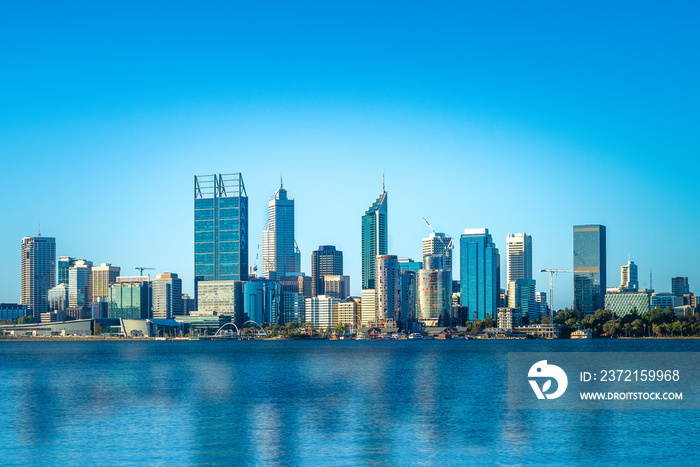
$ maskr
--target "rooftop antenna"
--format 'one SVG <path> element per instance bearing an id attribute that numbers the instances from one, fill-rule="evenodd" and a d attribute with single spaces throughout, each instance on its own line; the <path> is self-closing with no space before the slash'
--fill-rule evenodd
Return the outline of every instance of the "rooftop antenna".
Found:
<path id="1" fill-rule="evenodd" d="M 652 272 L 650 269 L 650 285 L 649 287 L 652 291 L 653 289 L 652 276 Z"/>
<path id="2" fill-rule="evenodd" d="M 283 184 L 282 175 L 280 175 L 280 188 L 283 188 Z"/>
<path id="3" fill-rule="evenodd" d="M 40 226 L 40 221 L 38 224 L 38 237 L 41 237 Z"/>
<path id="4" fill-rule="evenodd" d="M 385 190 L 385 177 L 384 170 L 382 170 L 382 181 L 383 193 Z"/>

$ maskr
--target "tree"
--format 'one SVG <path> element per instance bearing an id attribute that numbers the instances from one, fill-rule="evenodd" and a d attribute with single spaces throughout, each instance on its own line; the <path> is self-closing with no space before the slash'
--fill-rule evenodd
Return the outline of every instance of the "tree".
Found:
<path id="1" fill-rule="evenodd" d="M 336 327 L 335 328 L 335 333 L 336 335 L 340 335 L 344 334 L 346 325 L 343 323 L 338 323 Z"/>
<path id="2" fill-rule="evenodd" d="M 99 323 L 95 323 L 93 333 L 93 335 L 99 335 L 103 334 L 104 331 L 102 325 Z"/>

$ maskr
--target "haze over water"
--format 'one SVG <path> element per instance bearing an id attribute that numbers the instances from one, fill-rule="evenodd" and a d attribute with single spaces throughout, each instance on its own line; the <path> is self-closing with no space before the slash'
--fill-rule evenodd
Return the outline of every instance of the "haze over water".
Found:
<path id="1" fill-rule="evenodd" d="M 363 341 L 29 342 L 0 342 L 0 421 L 3 437 L 0 457 L 5 465 L 47 464 L 52 465 L 211 465 L 339 465 L 502 464 L 556 465 L 637 464 L 654 458 L 666 465 L 694 465 L 700 417 L 697 411 L 685 410 L 576 411 L 508 410 L 506 402 L 508 351 L 700 351 L 700 340 L 669 340 L 513 341 Z"/>

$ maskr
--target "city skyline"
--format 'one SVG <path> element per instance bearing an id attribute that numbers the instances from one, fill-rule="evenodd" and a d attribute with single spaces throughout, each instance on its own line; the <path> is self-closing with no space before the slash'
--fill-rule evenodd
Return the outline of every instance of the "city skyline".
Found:
<path id="1" fill-rule="evenodd" d="M 0 234 L 0 301 L 20 301 L 19 240 L 38 231 L 56 238 L 57 254 L 120 266 L 125 275 L 137 265 L 180 274 L 185 292 L 193 294 L 192 174 L 243 172 L 250 201 L 248 259 L 252 266 L 267 214 L 266 202 L 282 175 L 296 202 L 296 235 L 307 275 L 311 251 L 330 243 L 344 252 L 344 267 L 355 296 L 361 287 L 361 246 L 357 221 L 381 189 L 382 169 L 391 198 L 387 253 L 419 260 L 422 240 L 430 233 L 422 218 L 455 240 L 467 228 L 487 228 L 503 254 L 507 232 L 529 232 L 533 238 L 533 276 L 542 292 L 549 278 L 538 269 L 572 269 L 571 226 L 590 223 L 607 225 L 607 286 L 616 285 L 620 267 L 631 254 L 639 268 L 640 289 L 648 287 L 652 269 L 655 290 L 670 291 L 670 277 L 688 277 L 691 289 L 700 281 L 700 266 L 692 260 L 693 239 L 700 226 L 695 212 L 700 200 L 694 177 L 699 168 L 696 112 L 700 99 L 695 56 L 697 6 L 688 2 L 673 8 L 639 9 L 631 21 L 628 7 L 590 4 L 570 15 L 547 5 L 449 3 L 442 10 L 413 5 L 364 5 L 350 12 L 335 4 L 323 12 L 307 2 L 269 10 L 258 5 L 201 7 L 199 21 L 184 7 L 146 8 L 137 16 L 115 12 L 105 15 L 73 5 L 9 5 L 0 34 L 12 47 L 6 50 L 0 116 L 1 183 L 9 195 L 3 203 L 4 228 Z M 573 304 L 573 276 L 555 276 L 555 307 Z"/>
<path id="2" fill-rule="evenodd" d="M 501 281 L 500 285 L 502 289 L 508 292 L 507 286 L 508 282 L 507 278 L 508 276 L 507 267 L 508 269 L 508 259 L 506 255 L 505 259 L 501 254 L 500 260 L 500 264 L 501 274 L 500 272 Z M 658 276 L 656 281 L 657 285 L 658 286 L 653 289 L 658 292 L 670 292 L 672 287 L 670 280 L 673 278 L 658 278 Z M 85 262 L 86 260 L 79 260 L 69 256 L 61 255 L 57 254 L 58 262 L 58 268 L 56 278 L 57 276 L 57 285 L 60 279 L 61 273 L 61 258 L 66 258 L 71 260 L 71 268 L 73 268 L 73 264 L 77 264 L 79 265 Z M 546 286 L 545 282 L 543 278 L 535 275 L 533 279 L 537 280 L 538 278 L 536 290 L 540 292 L 546 292 Z M 424 238 L 420 240 L 417 250 L 422 248 L 425 252 L 426 244 L 426 240 L 430 239 L 436 235 L 435 233 L 431 233 L 428 239 Z M 311 254 L 308 259 L 308 266 L 304 268 L 301 272 L 305 273 L 307 276 L 311 276 L 311 267 L 312 259 Z M 386 197 L 388 190 L 384 190 L 380 195 L 374 203 L 370 209 L 371 211 L 379 201 Z M 509 232 L 503 242 L 503 248 L 507 248 L 510 244 L 509 243 L 512 239 L 512 234 Z M 614 264 L 612 265 L 608 264 L 607 267 L 609 277 L 610 268 L 619 270 L 619 268 L 625 266 L 625 264 L 618 265 Z M 559 309 L 573 306 L 573 301 L 570 305 L 565 303 L 561 305 L 555 304 L 555 308 Z M 250 258 L 249 261 L 250 266 L 249 271 L 250 274 L 254 274 L 253 267 L 254 259 Z M 358 286 L 351 289 L 351 291 L 353 296 L 360 296 L 359 290 L 357 290 Z M 617 282 L 613 279 L 611 283 L 608 279 L 606 285 L 609 287 L 613 287 L 617 285 Z M 455 248 L 455 255 L 459 258 L 460 253 L 458 242 Z M 189 292 L 188 285 L 183 280 L 183 292 Z M 155 275 L 158 273 L 164 273 L 168 271 L 155 270 L 153 275 L 155 280 Z M 499 248 L 499 244 L 496 238 L 492 238 L 496 248 Z M 398 254 L 397 256 L 401 258 L 405 258 L 411 255 L 404 255 Z M 557 290 L 557 292 L 562 293 L 566 296 L 566 290 Z M 243 174 L 239 173 L 236 173 L 235 176 L 242 178 Z M 257 273 L 257 277 L 263 277 L 260 270 Z M 262 264 L 261 258 L 258 258 L 257 263 L 258 265 Z M 531 234 L 526 234 L 529 242 L 531 240 Z M 91 268 L 93 261 L 87 261 Z M 454 280 L 458 280 L 458 276 L 452 276 Z M 214 178 L 223 177 L 220 175 L 215 175 Z M 362 218 L 365 218 L 368 211 L 366 211 Z M 438 236 L 442 235 L 444 236 L 446 234 L 437 233 Z M 665 286 L 665 282 L 669 282 L 668 287 Z M 197 286 L 193 286 L 191 290 L 193 291 Z M 692 287 L 692 278 L 689 282 L 691 283 L 691 289 Z M 59 245 L 55 248 L 59 251 Z M 252 256 L 253 252 L 249 252 L 250 256 Z M 12 302 L 8 300 L 4 300 L 4 302 Z M 575 228 L 583 226 L 572 226 Z M 44 238 L 46 237 L 37 237 L 31 238 Z M 459 276 L 459 269 L 456 269 L 458 274 Z M 185 271 L 184 275 L 187 276 L 187 272 Z M 60 244 L 57 240 L 55 244 Z M 657 281 L 661 281 L 661 285 L 658 285 L 660 283 Z M 135 267 L 136 270 L 141 268 Z M 638 267 L 635 263 L 634 267 Z M 182 275 L 182 273 L 178 273 L 176 274 Z M 358 279 L 362 276 L 358 275 Z M 558 299 L 556 303 L 560 303 Z M 89 283 L 92 283 L 91 279 Z M 555 280 L 555 283 L 559 284 Z M 243 188 L 244 192 L 246 190 Z M 391 253 L 391 250 L 388 251 Z M 16 301 L 19 303 L 19 300 Z M 263 230 L 261 233 L 265 231 Z M 447 238 L 449 239 L 449 235 Z M 119 266 L 115 266 L 118 268 Z M 127 268 L 127 270 L 131 268 Z"/>

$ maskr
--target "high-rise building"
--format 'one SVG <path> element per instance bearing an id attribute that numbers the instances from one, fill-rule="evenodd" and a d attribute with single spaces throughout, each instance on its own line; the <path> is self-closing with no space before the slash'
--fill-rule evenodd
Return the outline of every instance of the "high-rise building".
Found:
<path id="1" fill-rule="evenodd" d="M 159 273 L 152 282 L 153 296 L 153 317 L 157 319 L 171 319 L 175 316 L 181 316 L 185 313 L 183 312 L 182 291 L 182 280 L 174 273 Z"/>
<path id="2" fill-rule="evenodd" d="M 67 283 L 59 283 L 58 285 L 49 290 L 48 296 L 49 302 L 49 307 L 52 312 L 55 311 L 64 312 L 68 308 L 69 304 L 69 291 Z"/>
<path id="3" fill-rule="evenodd" d="M 343 275 L 343 256 L 342 251 L 336 250 L 336 247 L 331 245 L 321 245 L 318 250 L 312 252 L 311 264 L 312 296 L 316 296 L 325 294 L 324 285 L 324 277 L 327 275 Z"/>
<path id="4" fill-rule="evenodd" d="M 300 294 L 305 298 L 309 298 L 312 297 L 312 278 L 303 274 L 305 273 L 300 273 L 297 275 L 291 275 L 285 276 L 279 279 L 282 288 L 282 292 L 292 292 Z"/>
<path id="5" fill-rule="evenodd" d="M 401 321 L 405 323 L 403 329 L 407 329 L 407 322 L 415 322 L 417 314 L 417 297 L 418 293 L 417 278 L 417 273 L 412 270 L 403 269 L 400 263 L 400 299 Z"/>
<path id="6" fill-rule="evenodd" d="M 92 294 L 91 302 L 97 302 L 100 297 L 105 298 L 109 297 L 109 286 L 114 283 L 115 283 L 120 274 L 120 267 L 113 266 L 109 263 L 103 263 L 99 266 L 92 266 Z"/>
<path id="7" fill-rule="evenodd" d="M 21 247 L 21 304 L 27 307 L 29 314 L 33 315 L 35 321 L 39 321 L 41 313 L 49 313 L 48 291 L 56 285 L 56 256 L 55 237 L 41 237 L 39 233 L 38 237 L 23 237 Z"/>
<path id="8" fill-rule="evenodd" d="M 522 233 L 511 234 L 509 233 L 507 237 L 507 290 L 509 301 L 508 308 L 516 308 L 515 285 L 515 281 L 520 280 L 532 280 L 532 238 L 530 234 Z"/>
<path id="9" fill-rule="evenodd" d="M 259 324 L 266 323 L 275 324 L 279 324 L 282 310 L 282 292 L 280 283 L 262 278 L 257 278 L 244 283 L 244 308 L 247 319 L 254 321 Z"/>
<path id="10" fill-rule="evenodd" d="M 689 288 L 688 277 L 673 277 L 672 279 L 671 294 L 681 296 L 690 293 Z"/>
<path id="11" fill-rule="evenodd" d="M 537 314 L 541 317 L 545 316 L 549 316 L 550 313 L 549 308 L 547 301 L 547 297 L 546 293 L 542 292 L 535 292 L 535 305 L 537 309 Z"/>
<path id="12" fill-rule="evenodd" d="M 379 255 L 376 259 L 375 287 L 376 297 L 376 316 L 378 321 L 386 323 L 387 320 L 400 321 L 401 317 L 401 311 L 400 306 L 401 302 L 400 291 L 400 272 L 398 260 L 395 255 Z"/>
<path id="13" fill-rule="evenodd" d="M 76 259 L 68 256 L 59 256 L 57 262 L 58 272 L 57 281 L 57 285 L 62 283 L 68 285 L 69 279 L 69 270 L 75 263 Z"/>
<path id="14" fill-rule="evenodd" d="M 356 332 L 358 325 L 358 313 L 360 309 L 360 303 L 358 299 L 350 297 L 337 304 L 338 315 L 337 318 L 337 323 L 341 323 L 346 325 L 346 332 Z"/>
<path id="15" fill-rule="evenodd" d="M 452 271 L 452 258 L 453 238 L 443 233 L 431 232 L 428 238 L 424 238 L 422 242 L 422 251 L 423 257 L 439 254 L 444 256 L 443 265 L 443 269 L 447 271 Z"/>
<path id="16" fill-rule="evenodd" d="M 499 301 L 500 285 L 500 254 L 493 241 L 491 236 L 486 228 L 479 229 L 466 229 L 460 239 L 460 293 L 462 306 L 468 306 L 469 320 L 484 320 L 488 315 L 495 319 Z"/>
<path id="17" fill-rule="evenodd" d="M 387 215 L 388 211 L 387 202 L 387 193 L 384 188 L 380 195 L 365 213 L 362 218 L 362 289 L 375 289 L 376 259 L 377 256 L 387 254 Z"/>
<path id="18" fill-rule="evenodd" d="M 268 220 L 262 232 L 262 276 L 268 279 L 277 280 L 286 275 L 300 272 L 300 253 L 296 245 L 294 234 L 294 199 L 288 195 L 280 179 L 280 187 L 268 200 Z"/>
<path id="19" fill-rule="evenodd" d="M 300 293 L 292 291 L 285 291 L 283 286 L 282 295 L 282 299 L 281 324 L 285 324 L 295 322 L 301 325 L 305 323 L 305 297 Z"/>
<path id="20" fill-rule="evenodd" d="M 422 322 L 427 326 L 438 326 L 440 319 L 446 320 L 449 316 L 452 305 L 452 282 L 451 271 L 445 270 L 443 265 L 445 257 L 441 254 L 424 256 L 424 262 L 423 267 L 418 274 L 418 299 L 419 303 L 418 320 Z M 451 323 L 441 323 L 446 326 Z"/>
<path id="21" fill-rule="evenodd" d="M 74 265 L 69 268 L 69 307 L 84 307 L 89 306 L 92 302 L 92 262 L 84 260 L 77 260 Z"/>
<path id="22" fill-rule="evenodd" d="M 514 298 L 515 308 L 518 309 L 523 317 L 527 316 L 532 321 L 533 321 L 539 318 L 539 308 L 536 303 L 535 288 L 536 287 L 535 280 L 529 279 L 518 279 L 513 282 Z"/>
<path id="23" fill-rule="evenodd" d="M 628 261 L 626 265 L 621 266 L 621 276 L 620 289 L 629 290 L 635 290 L 639 288 L 638 275 L 638 268 L 636 264 L 632 261 Z"/>
<path id="24" fill-rule="evenodd" d="M 190 297 L 190 295 L 186 293 L 183 293 L 181 297 L 182 297 L 183 309 L 183 315 L 189 315 L 192 311 L 196 311 L 194 298 Z"/>
<path id="25" fill-rule="evenodd" d="M 110 285 L 109 306 L 109 318 L 136 319 L 149 319 L 152 317 L 151 310 L 151 284 L 147 276 L 131 276 L 127 277 L 118 277 L 116 283 Z"/>
<path id="26" fill-rule="evenodd" d="M 194 177 L 194 200 L 195 282 L 195 301 L 199 281 L 248 280 L 248 199 L 241 173 L 236 173 Z"/>
<path id="27" fill-rule="evenodd" d="M 335 298 L 339 300 L 345 300 L 350 294 L 350 276 L 342 275 L 326 275 L 324 278 L 324 295 Z"/>
<path id="28" fill-rule="evenodd" d="M 329 328 L 333 329 L 338 323 L 333 319 L 335 314 L 337 320 L 337 306 L 340 301 L 337 299 L 323 295 L 305 299 L 305 310 L 306 322 L 310 322 L 315 329 L 324 329 Z"/>
<path id="29" fill-rule="evenodd" d="M 358 327 L 375 326 L 377 321 L 376 316 L 376 298 L 375 289 L 362 289 L 361 294 L 361 301 L 359 321 Z"/>
<path id="30" fill-rule="evenodd" d="M 587 224 L 574 226 L 573 231 L 574 292 L 574 303 L 582 313 L 594 313 L 597 309 L 605 309 L 606 281 L 606 227 L 602 225 Z"/>
<path id="31" fill-rule="evenodd" d="M 243 292 L 245 282 L 239 281 L 225 280 L 227 281 L 204 281 L 199 284 L 199 290 L 200 298 L 198 301 L 198 308 L 196 311 L 198 315 L 212 316 L 219 315 L 230 316 L 235 324 L 241 326 L 246 320 L 244 314 L 244 305 Z"/>

